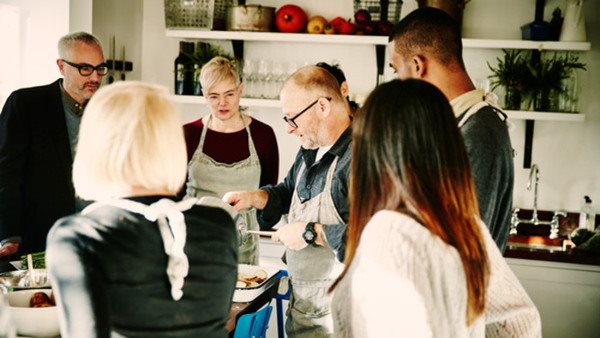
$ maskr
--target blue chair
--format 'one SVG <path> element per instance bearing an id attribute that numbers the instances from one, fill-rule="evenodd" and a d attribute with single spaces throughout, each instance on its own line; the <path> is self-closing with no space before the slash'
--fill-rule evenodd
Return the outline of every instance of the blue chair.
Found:
<path id="1" fill-rule="evenodd" d="M 272 309 L 272 305 L 268 304 L 266 306 L 256 312 L 243 315 L 237 321 L 234 334 L 234 338 L 265 338 Z"/>
<path id="2" fill-rule="evenodd" d="M 283 300 L 289 300 L 290 296 L 290 288 L 288 283 L 288 288 L 286 294 L 281 294 L 277 293 L 275 297 L 276 301 L 277 318 L 278 332 L 278 338 L 284 338 L 284 334 L 285 330 L 283 316 Z M 288 277 L 288 273 L 287 270 L 280 270 L 276 278 L 280 279 L 284 277 Z"/>

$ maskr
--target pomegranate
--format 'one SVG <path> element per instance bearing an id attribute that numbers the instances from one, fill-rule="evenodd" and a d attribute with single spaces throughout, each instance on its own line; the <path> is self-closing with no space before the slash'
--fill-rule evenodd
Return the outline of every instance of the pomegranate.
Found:
<path id="1" fill-rule="evenodd" d="M 289 33 L 297 33 L 302 32 L 305 30 L 307 23 L 307 16 L 303 9 L 298 6 L 290 4 L 286 4 L 278 9 L 276 13 L 275 22 L 277 27 L 280 32 Z"/>

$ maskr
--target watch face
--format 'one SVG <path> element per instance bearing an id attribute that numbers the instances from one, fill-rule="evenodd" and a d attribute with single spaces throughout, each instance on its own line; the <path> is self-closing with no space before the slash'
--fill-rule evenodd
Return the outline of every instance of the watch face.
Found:
<path id="1" fill-rule="evenodd" d="M 304 233 L 304 238 L 307 242 L 311 242 L 314 241 L 314 234 L 315 233 L 311 232 L 308 231 Z"/>

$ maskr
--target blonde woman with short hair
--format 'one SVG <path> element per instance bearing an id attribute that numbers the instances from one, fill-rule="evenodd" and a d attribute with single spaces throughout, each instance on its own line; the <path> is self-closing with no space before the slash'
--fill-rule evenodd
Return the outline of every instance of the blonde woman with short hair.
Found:
<path id="1" fill-rule="evenodd" d="M 97 201 L 78 214 L 62 218 L 53 226 L 48 236 L 46 260 L 60 312 L 62 337 L 162 337 L 166 335 L 181 337 L 228 337 L 225 329 L 237 275 L 237 235 L 232 218 L 226 210 L 198 205 L 195 198 L 176 203 L 176 195 L 185 180 L 186 170 L 185 144 L 179 118 L 165 88 L 140 82 L 117 82 L 100 89 L 90 102 L 82 119 L 73 172 L 75 191 L 80 197 Z"/>
<path id="2" fill-rule="evenodd" d="M 195 197 L 212 196 L 220 198 L 228 191 L 239 190 L 253 190 L 269 184 L 276 184 L 278 177 L 279 157 L 277 143 L 273 129 L 266 124 L 242 113 L 240 109 L 240 100 L 243 94 L 244 87 L 235 64 L 226 58 L 217 56 L 202 67 L 200 78 L 203 93 L 210 109 L 210 114 L 200 119 L 184 125 L 184 130 L 187 147 L 188 161 L 188 177 L 186 187 L 186 197 Z M 258 235 L 250 235 L 240 247 L 239 263 L 258 264 Z M 249 230 L 259 230 L 255 210 L 249 210 L 242 213 Z"/>

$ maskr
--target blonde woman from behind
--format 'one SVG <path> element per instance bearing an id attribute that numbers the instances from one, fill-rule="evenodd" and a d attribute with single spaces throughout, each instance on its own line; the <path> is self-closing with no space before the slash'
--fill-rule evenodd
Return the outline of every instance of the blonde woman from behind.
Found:
<path id="1" fill-rule="evenodd" d="M 180 337 L 227 337 L 225 325 L 229 312 L 237 274 L 237 236 L 232 218 L 225 210 L 196 205 L 194 200 L 176 203 L 176 194 L 185 180 L 186 168 L 185 144 L 179 118 L 165 88 L 139 82 L 119 82 L 100 89 L 88 105 L 82 120 L 73 172 L 76 193 L 82 198 L 97 201 L 78 214 L 59 219 L 49 233 L 46 259 L 60 311 L 61 337 L 161 337 L 168 334 Z"/>

